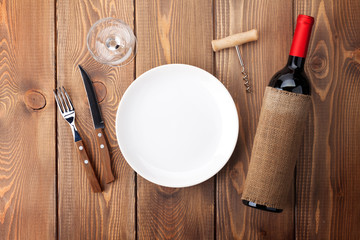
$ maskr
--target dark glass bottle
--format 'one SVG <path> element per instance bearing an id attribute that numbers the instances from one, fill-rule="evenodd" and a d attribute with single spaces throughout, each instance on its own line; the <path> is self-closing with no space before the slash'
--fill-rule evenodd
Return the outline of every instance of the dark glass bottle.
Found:
<path id="1" fill-rule="evenodd" d="M 276 73 L 271 79 L 268 86 L 278 89 L 282 90 L 301 94 L 310 95 L 310 85 L 307 77 L 304 71 L 304 67 L 306 55 L 310 37 L 312 26 L 314 21 L 313 17 L 305 15 L 299 15 L 297 21 L 296 27 L 290 52 L 289 56 L 288 61 L 285 67 Z M 283 211 L 282 209 L 272 208 L 264 205 L 260 205 L 250 201 L 242 200 L 243 204 L 250 207 L 262 210 L 279 213 Z"/>
<path id="2" fill-rule="evenodd" d="M 288 61 L 287 65 L 273 76 L 269 83 L 269 86 L 279 89 L 291 92 L 303 94 L 310 95 L 310 85 L 307 77 L 304 71 L 305 58 L 298 57 L 290 55 Z"/>
<path id="3" fill-rule="evenodd" d="M 245 204 L 247 206 L 258 209 L 267 211 L 279 213 L 283 211 L 284 210 L 280 209 L 268 207 L 264 205 L 260 205 L 253 202 L 248 201 L 246 200 L 242 200 L 243 204 Z"/>

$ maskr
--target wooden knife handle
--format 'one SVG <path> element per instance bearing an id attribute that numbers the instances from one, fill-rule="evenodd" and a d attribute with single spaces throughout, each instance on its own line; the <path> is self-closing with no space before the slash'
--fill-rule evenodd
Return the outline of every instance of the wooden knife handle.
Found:
<path id="1" fill-rule="evenodd" d="M 114 177 L 112 172 L 111 165 L 109 150 L 107 144 L 107 140 L 106 142 L 105 135 L 103 129 L 99 128 L 97 129 L 95 129 L 97 142 L 99 148 L 100 154 L 100 160 L 102 164 L 104 169 L 104 175 L 106 184 L 107 183 L 113 182 L 115 178 Z"/>
<path id="2" fill-rule="evenodd" d="M 93 191 L 96 192 L 100 192 L 102 191 L 98 180 L 91 164 L 83 143 L 81 139 L 80 141 L 75 142 L 77 147 L 77 150 L 80 156 L 81 163 L 85 169 L 86 175 L 88 179 Z"/>
<path id="3" fill-rule="evenodd" d="M 258 32 L 256 29 L 252 29 L 252 30 L 245 32 L 235 34 L 221 39 L 215 40 L 212 41 L 212 47 L 214 51 L 216 51 L 227 48 L 236 46 L 237 45 L 241 45 L 248 42 L 255 41 L 258 39 Z"/>

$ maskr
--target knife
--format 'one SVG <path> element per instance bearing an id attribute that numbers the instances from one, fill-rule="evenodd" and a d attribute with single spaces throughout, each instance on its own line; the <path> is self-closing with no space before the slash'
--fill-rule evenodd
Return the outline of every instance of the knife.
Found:
<path id="1" fill-rule="evenodd" d="M 99 147 L 100 155 L 100 160 L 104 168 L 104 172 L 105 182 L 108 183 L 114 181 L 114 177 L 111 168 L 110 156 L 105 135 L 103 130 L 105 126 L 103 121 L 98 103 L 91 79 L 90 78 L 84 69 L 79 65 L 79 67 L 85 88 L 87 95 L 90 108 L 93 122 L 95 130 L 97 142 L 97 146 Z"/>

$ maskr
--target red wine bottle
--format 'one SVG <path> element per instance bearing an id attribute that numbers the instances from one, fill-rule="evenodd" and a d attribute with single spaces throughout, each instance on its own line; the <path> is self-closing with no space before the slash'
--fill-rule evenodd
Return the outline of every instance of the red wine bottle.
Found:
<path id="1" fill-rule="evenodd" d="M 288 61 L 285 67 L 276 73 L 271 79 L 268 86 L 281 90 L 301 94 L 310 95 L 310 85 L 307 77 L 304 71 L 304 65 L 309 42 L 312 28 L 314 22 L 314 18 L 310 16 L 304 15 L 299 15 L 297 19 L 297 23 L 289 56 Z M 265 205 L 260 205 L 254 202 L 243 200 L 241 201 L 247 206 L 263 210 L 274 212 L 282 212 L 282 209 L 275 208 L 269 207 Z"/>
<path id="2" fill-rule="evenodd" d="M 310 96 L 310 87 L 308 79 L 304 71 L 304 65 L 309 42 L 312 26 L 314 21 L 313 17 L 305 15 L 298 15 L 297 23 L 290 52 L 287 64 L 286 66 L 274 75 L 270 81 L 269 86 L 279 89 L 291 92 L 305 94 Z"/>

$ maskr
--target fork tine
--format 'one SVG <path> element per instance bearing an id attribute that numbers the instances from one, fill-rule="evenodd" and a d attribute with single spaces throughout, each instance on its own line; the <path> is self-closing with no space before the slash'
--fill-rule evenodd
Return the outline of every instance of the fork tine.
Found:
<path id="1" fill-rule="evenodd" d="M 64 92 L 69 104 L 70 110 L 74 110 L 74 108 L 71 100 L 67 92 L 64 87 L 62 87 L 63 91 Z"/>
<path id="2" fill-rule="evenodd" d="M 67 108 L 66 110 L 65 105 L 63 98 L 61 94 L 61 91 L 58 87 L 57 91 L 57 95 L 59 102 L 60 102 L 63 109 L 63 113 L 67 112 Z"/>
<path id="3" fill-rule="evenodd" d="M 53 91 L 56 102 L 59 109 L 62 114 L 64 112 L 63 108 L 64 109 L 62 104 L 58 98 L 57 91 L 55 91 L 55 88 Z"/>
<path id="4" fill-rule="evenodd" d="M 66 112 L 70 110 L 70 107 L 69 107 L 65 96 L 61 88 L 62 87 L 59 87 L 59 91 L 61 95 L 62 99 L 63 102 L 66 109 L 65 112 L 66 110 Z"/>

